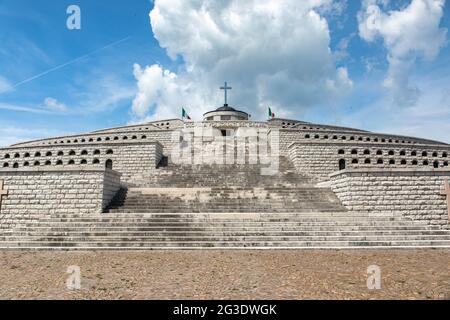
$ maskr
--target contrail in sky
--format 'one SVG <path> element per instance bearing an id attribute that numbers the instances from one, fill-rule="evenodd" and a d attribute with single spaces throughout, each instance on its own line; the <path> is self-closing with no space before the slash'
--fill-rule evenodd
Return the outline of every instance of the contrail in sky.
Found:
<path id="1" fill-rule="evenodd" d="M 52 68 L 46 71 L 19 82 L 12 86 L 15 88 L 19 86 L 39 78 L 52 72 L 72 64 L 77 62 L 90 56 L 91 55 L 118 44 L 127 40 L 131 38 L 130 36 L 127 37 L 107 45 L 101 48 L 95 50 L 91 52 L 72 60 Z"/>

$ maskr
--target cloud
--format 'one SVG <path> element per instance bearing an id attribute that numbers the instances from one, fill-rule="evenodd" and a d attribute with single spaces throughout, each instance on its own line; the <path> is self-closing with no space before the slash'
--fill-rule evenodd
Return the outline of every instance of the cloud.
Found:
<path id="1" fill-rule="evenodd" d="M 136 90 L 133 85 L 133 82 L 124 81 L 114 74 L 101 72 L 93 74 L 93 78 L 87 82 L 83 81 L 83 91 L 76 87 L 76 92 L 73 96 L 76 101 L 74 101 L 70 111 L 75 114 L 91 114 L 105 112 L 105 111 L 110 112 L 123 103 L 128 104 L 132 100 L 136 93 Z"/>
<path id="2" fill-rule="evenodd" d="M 348 0 L 329 0 L 328 3 L 318 8 L 317 12 L 326 17 L 328 21 L 335 23 L 338 29 L 343 29 L 349 18 L 349 15 L 347 11 L 348 7 Z"/>
<path id="3" fill-rule="evenodd" d="M 360 37 L 369 42 L 374 42 L 377 38 L 381 38 L 387 50 L 387 60 L 389 64 L 388 74 L 383 85 L 390 90 L 396 103 L 403 106 L 412 105 L 418 100 L 420 92 L 419 88 L 410 82 L 410 74 L 418 58 L 433 60 L 438 54 L 446 39 L 447 29 L 438 27 L 443 15 L 444 0 L 413 0 L 409 5 L 397 10 L 385 11 L 388 5 L 388 1 L 366 0 L 358 16 Z"/>
<path id="4" fill-rule="evenodd" d="M 159 119 L 164 118 L 170 118 L 177 117 L 176 110 L 172 107 L 173 103 L 178 108 L 182 107 L 179 100 L 184 94 L 182 87 L 177 79 L 177 75 L 169 71 L 158 65 L 147 66 L 146 68 L 142 68 L 138 64 L 134 64 L 134 75 L 137 81 L 138 89 L 139 90 L 133 101 L 132 108 L 132 112 L 138 119 L 142 119 L 148 116 L 149 107 L 154 106 L 159 106 L 155 111 L 154 117 Z"/>
<path id="5" fill-rule="evenodd" d="M 400 108 L 396 107 L 395 103 L 388 97 L 382 97 L 378 99 L 373 99 L 372 102 L 362 106 L 357 110 L 345 116 L 340 124 L 347 126 L 380 132 L 405 135 L 431 139 L 450 143 L 450 127 L 447 122 L 450 117 L 450 98 L 448 95 L 450 88 L 450 73 L 445 69 L 437 69 L 432 72 L 415 80 L 421 88 L 422 93 L 413 105 Z M 365 95 L 370 95 L 370 91 L 375 85 L 370 83 L 374 80 L 367 80 L 369 83 L 359 83 L 358 91 Z"/>
<path id="6" fill-rule="evenodd" d="M 22 105 L 7 103 L 0 102 L 0 109 L 12 111 L 24 112 L 40 114 L 47 114 L 54 113 L 49 110 L 45 110 L 38 108 Z"/>
<path id="7" fill-rule="evenodd" d="M 0 94 L 3 93 L 14 90 L 12 85 L 8 80 L 1 76 L 0 77 Z"/>
<path id="8" fill-rule="evenodd" d="M 341 39 L 340 40 L 336 46 L 335 52 L 334 53 L 334 57 L 336 61 L 343 61 L 346 59 L 351 58 L 349 53 L 348 50 L 349 45 L 352 40 L 356 35 L 356 33 L 351 33 L 351 34 Z"/>
<path id="9" fill-rule="evenodd" d="M 68 109 L 66 105 L 53 98 L 49 97 L 47 97 L 46 99 L 45 97 L 44 104 L 45 108 L 46 108 L 52 111 L 61 112 L 66 112 Z"/>
<path id="10" fill-rule="evenodd" d="M 139 90 L 133 102 L 132 112 L 134 120 L 153 119 L 165 116 L 179 116 L 181 106 L 186 107 L 195 118 L 199 119 L 203 113 L 223 104 L 223 93 L 218 89 L 226 79 L 233 88 L 229 97 L 230 104 L 248 111 L 257 119 L 264 118 L 268 104 L 282 116 L 300 115 L 305 109 L 330 103 L 351 90 L 352 84 L 345 67 L 336 68 L 330 46 L 330 34 L 327 21 L 319 12 L 333 3 L 329 0 L 287 1 L 266 0 L 232 1 L 190 0 L 156 1 L 150 15 L 151 26 L 155 37 L 171 58 L 182 63 L 180 70 L 170 71 L 159 65 L 144 66 L 134 65 L 134 73 Z"/>
<path id="11" fill-rule="evenodd" d="M 83 81 L 81 87 L 70 87 L 67 89 L 68 93 L 64 98 L 70 101 L 70 108 L 65 104 L 53 97 L 46 97 L 43 102 L 10 102 L 8 103 L 0 101 L 0 109 L 18 112 L 23 112 L 39 114 L 49 114 L 63 116 L 69 116 L 88 115 L 100 113 L 107 111 L 110 112 L 122 104 L 129 104 L 136 92 L 132 82 L 121 81 L 114 75 L 106 73 L 97 74 L 88 81 Z"/>
<path id="12" fill-rule="evenodd" d="M 92 51 L 88 53 L 66 62 L 53 67 L 46 70 L 40 73 L 27 78 L 15 84 L 14 87 L 17 87 L 35 80 L 47 75 L 53 72 L 61 69 L 76 63 L 85 59 L 97 53 L 114 46 L 130 39 L 130 37 L 127 37 L 120 40 L 113 42 L 102 47 L 98 49 Z"/>

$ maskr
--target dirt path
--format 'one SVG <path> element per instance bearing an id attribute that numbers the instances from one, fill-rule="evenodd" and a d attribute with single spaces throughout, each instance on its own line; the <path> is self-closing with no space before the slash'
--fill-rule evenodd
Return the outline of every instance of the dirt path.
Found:
<path id="1" fill-rule="evenodd" d="M 88 299 L 393 299 L 450 299 L 450 250 L 374 250 L 342 251 L 311 250 L 299 251 L 205 251 L 97 251 L 93 252 L 27 251 L 0 251 L 0 299 L 71 299 L 75 298 Z M 371 290 L 367 288 L 367 268 L 371 265 L 377 265 L 381 271 L 381 290 Z M 81 288 L 77 290 L 67 290 L 66 282 L 68 277 L 67 268 L 73 265 L 79 266 L 81 274 Z"/>

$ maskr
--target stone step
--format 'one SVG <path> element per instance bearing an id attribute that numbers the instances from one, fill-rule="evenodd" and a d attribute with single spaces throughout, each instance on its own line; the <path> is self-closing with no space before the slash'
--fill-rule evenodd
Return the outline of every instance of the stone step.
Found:
<path id="1" fill-rule="evenodd" d="M 157 227 L 182 227 L 187 225 L 190 227 L 203 227 L 207 226 L 214 227 L 309 227 L 313 226 L 318 227 L 331 226 L 335 227 L 354 226 L 361 226 L 384 227 L 390 226 L 405 227 L 412 225 L 407 221 L 400 221 L 390 222 L 373 220 L 363 221 L 360 223 L 353 221 L 287 221 L 283 222 L 273 221 L 225 221 L 216 221 L 212 220 L 208 221 L 202 221 L 194 220 L 181 222 L 173 221 L 138 221 L 140 222 L 127 221 L 123 222 L 117 221 L 105 223 L 100 221 L 86 222 L 47 222 L 43 223 L 39 222 L 32 222 L 21 225 L 21 227 L 68 227 L 72 228 L 77 227 L 86 227 L 98 225 L 112 227 L 126 227 L 130 225 L 142 227 L 148 227 L 152 226 Z"/>
<path id="2" fill-rule="evenodd" d="M 336 211 L 325 213 L 315 211 L 308 213 L 249 213 L 245 214 L 233 213 L 202 213 L 198 214 L 180 213 L 132 213 L 128 215 L 107 213 L 93 216 L 62 214 L 33 220 L 32 215 L 14 228 L 0 233 L 0 247 L 22 249 L 28 248 L 47 249 L 163 249 L 190 248 L 194 249 L 215 248 L 312 248 L 403 247 L 450 247 L 450 230 L 442 229 L 438 226 L 430 226 L 418 221 L 411 221 L 389 213 L 374 215 L 366 212 L 354 213 Z"/>
<path id="3" fill-rule="evenodd" d="M 303 213 L 320 211 L 321 212 L 333 212 L 340 211 L 344 212 L 346 211 L 337 205 L 335 206 L 330 205 L 324 206 L 316 205 L 300 207 L 300 206 L 293 208 L 286 208 L 286 209 L 274 207 L 261 207 L 257 208 L 253 207 L 236 207 L 228 206 L 230 207 L 221 206 L 216 208 L 200 207 L 191 207 L 187 206 L 183 207 L 149 207 L 145 206 L 141 207 L 128 207 L 125 205 L 121 207 L 109 209 L 109 213 L 143 213 L 219 213 L 225 212 L 234 213 L 251 213 L 257 211 L 263 213 L 270 213 L 276 211 L 283 213 L 298 212 Z"/>
<path id="4" fill-rule="evenodd" d="M 304 249 L 311 248 L 394 248 L 450 248 L 450 241 L 432 241 L 428 240 L 420 241 L 408 241 L 308 241 L 288 242 L 282 241 L 278 242 L 274 241 L 266 242 L 244 242 L 240 241 L 234 242 L 230 241 L 226 242 L 218 242 L 212 243 L 207 241 L 203 242 L 198 241 L 194 242 L 133 242 L 129 243 L 117 242 L 53 242 L 41 242 L 37 241 L 33 242 L 0 242 L 0 248 L 15 248 L 58 249 L 71 249 L 75 248 L 84 249 L 161 249 L 167 249 L 171 248 L 176 249 L 183 249 L 228 248 L 252 248 L 256 249 L 279 248 Z"/>
<path id="5" fill-rule="evenodd" d="M 134 226 L 120 227 L 98 226 L 74 227 L 44 227 L 36 226 L 31 229 L 27 227 L 18 228 L 10 232 L 4 232 L 1 234 L 14 234 L 17 232 L 24 233 L 36 232 L 34 233 L 44 234 L 52 232 L 64 233 L 73 232 L 84 233 L 101 232 L 105 232 L 109 233 L 122 231 L 127 232 L 150 232 L 154 233 L 159 232 L 201 232 L 205 233 L 214 232 L 220 233 L 229 232 L 270 232 L 308 232 L 312 233 L 323 232 L 359 232 L 363 233 L 369 231 L 373 232 L 378 231 L 398 231 L 406 233 L 419 230 L 431 230 L 436 232 L 442 229 L 424 229 L 424 227 L 414 227 L 400 226 L 388 228 L 376 226 L 341 226 L 338 228 L 335 226 L 327 226 L 299 227 L 295 226 L 291 227 L 268 227 L 264 228 L 258 227 L 197 227 L 193 226 L 175 227 L 162 226 L 154 227 L 144 227 Z"/>
<path id="6" fill-rule="evenodd" d="M 248 220 L 271 221 L 274 219 L 281 221 L 292 221 L 296 219 L 310 218 L 319 219 L 336 219 L 345 218 L 358 220 L 361 219 L 390 219 L 406 221 L 402 216 L 389 213 L 383 213 L 377 214 L 366 212 L 330 212 L 326 213 L 318 212 L 298 213 L 294 212 L 288 213 L 236 213 L 225 213 L 220 213 L 135 213 L 131 213 L 126 215 L 106 213 L 96 214 L 53 214 L 50 216 L 35 215 L 31 214 L 27 216 L 27 220 L 37 219 L 41 218 L 42 220 L 51 219 L 55 219 L 59 221 L 61 219 L 87 219 L 91 220 L 114 219 L 159 219 L 170 220 L 199 219 L 203 220 L 207 219 L 222 220 Z M 407 220 L 413 223 L 419 221 Z"/>
<path id="7" fill-rule="evenodd" d="M 172 217 L 168 218 L 153 217 L 147 218 L 143 217 L 139 218 L 127 217 L 122 215 L 121 217 L 114 217 L 110 218 L 108 217 L 90 218 L 86 217 L 68 218 L 54 218 L 40 219 L 39 221 L 31 222 L 29 223 L 57 223 L 96 222 L 107 223 L 111 222 L 144 223 L 148 222 L 165 223 L 174 223 L 172 222 L 181 223 L 190 223 L 196 221 L 204 222 L 207 223 L 211 221 L 218 223 L 230 222 L 229 218 L 198 218 L 176 218 Z M 363 217 L 312 217 L 273 218 L 260 219 L 256 218 L 242 218 L 238 217 L 233 219 L 233 222 L 238 223 L 242 223 L 255 221 L 260 222 L 280 223 L 295 222 L 327 222 L 333 221 L 347 222 L 349 221 L 354 222 L 357 218 L 359 223 L 378 221 L 376 222 L 387 222 L 391 223 L 400 222 L 404 222 L 406 221 L 400 218 L 386 217 L 375 218 Z"/>
<path id="8" fill-rule="evenodd" d="M 184 236 L 167 234 L 146 236 L 129 236 L 125 237 L 113 236 L 83 236 L 81 235 L 73 236 L 61 234 L 57 236 L 42 235 L 40 236 L 23 236 L 19 237 L 15 236 L 6 237 L 5 241 L 43 241 L 47 242 L 62 241 L 74 242 L 95 241 L 102 241 L 124 242 L 128 241 L 137 242 L 142 242 L 157 241 L 155 242 L 168 241 L 184 242 L 203 241 L 210 242 L 233 241 L 237 242 L 254 241 L 368 241 L 407 241 L 437 240 L 442 241 L 446 240 L 450 241 L 450 234 L 438 235 L 409 235 L 405 234 L 399 235 L 354 235 L 346 236 L 300 235 L 295 236 L 277 235 L 268 236 L 266 235 L 255 235 L 251 236 L 245 235 L 212 235 L 188 235 Z"/>
<path id="9" fill-rule="evenodd" d="M 121 217 L 105 218 L 101 217 L 97 218 L 77 217 L 79 218 L 53 218 L 55 217 L 44 219 L 27 219 L 17 220 L 18 224 L 27 225 L 25 224 L 60 223 L 74 223 L 78 222 L 87 223 L 108 223 L 112 222 L 133 223 L 145 223 L 149 222 L 162 223 L 168 223 L 168 224 L 176 222 L 181 223 L 190 223 L 195 221 L 205 223 L 211 222 L 220 223 L 230 222 L 230 218 L 221 218 L 219 213 L 211 213 L 208 215 L 219 215 L 219 217 L 195 217 L 191 218 L 187 217 L 181 218 L 143 217 L 127 217 L 123 214 L 119 214 Z M 387 224 L 394 224 L 397 222 L 406 222 L 409 224 L 420 224 L 423 222 L 415 221 L 408 221 L 399 217 L 383 217 L 377 218 L 359 217 L 320 217 L 306 216 L 304 217 L 282 218 L 267 218 L 259 219 L 256 217 L 250 217 L 246 218 L 236 217 L 232 221 L 236 223 L 256 222 L 260 223 L 264 222 L 271 223 L 291 223 L 295 222 L 299 223 L 322 222 L 355 222 L 356 219 L 359 224 L 367 222 L 384 222 Z M 247 213 L 236 213 L 236 215 L 247 215 Z M 198 213 L 198 215 L 206 215 L 208 214 Z"/>
<path id="10" fill-rule="evenodd" d="M 319 231 L 315 230 L 307 231 L 262 230 L 236 230 L 232 231 L 214 230 L 195 231 L 191 230 L 181 231 L 176 230 L 174 231 L 161 230 L 147 231 L 136 231 L 132 232 L 119 230 L 113 231 L 103 232 L 99 230 L 88 232 L 69 230 L 71 231 L 57 232 L 51 231 L 41 232 L 32 230 L 27 232 L 14 232 L 13 235 L 6 233 L 0 236 L 5 237 L 16 237 L 18 238 L 26 236 L 35 237 L 41 237 L 46 236 L 50 237 L 63 236 L 104 237 L 138 237 L 161 236 L 199 236 L 203 235 L 208 236 L 294 236 L 340 236 L 344 237 L 349 236 L 356 236 L 363 234 L 366 236 L 401 236 L 405 235 L 410 236 L 420 235 L 435 236 L 450 236 L 450 231 L 442 230 L 406 230 L 366 230 L 363 232 L 358 230 L 350 231 Z"/>
<path id="11" fill-rule="evenodd" d="M 251 209 L 245 210 L 245 208 L 224 208 L 212 209 L 208 210 L 183 208 L 178 209 L 172 208 L 165 209 L 161 209 L 155 208 L 157 209 L 142 208 L 138 209 L 134 208 L 135 209 L 111 209 L 110 212 L 113 213 L 120 213 L 125 214 L 133 212 L 147 213 L 150 212 L 156 213 L 161 212 L 177 212 L 184 213 L 182 212 L 201 213 L 219 213 L 225 211 L 224 209 L 229 212 L 242 213 L 253 212 L 255 211 Z M 311 208 L 296 208 L 297 211 L 304 212 L 313 212 L 318 210 L 318 207 L 313 207 Z M 340 208 L 330 207 L 325 208 L 323 206 L 320 211 L 325 212 L 338 211 Z M 274 212 L 273 208 L 261 208 L 259 212 Z M 282 213 L 287 213 L 293 210 L 278 210 Z"/>
<path id="12" fill-rule="evenodd" d="M 230 206 L 237 205 L 258 206 L 258 204 L 271 205 L 290 205 L 294 207 L 298 205 L 325 204 L 341 205 L 337 202 L 332 202 L 326 199 L 308 198 L 276 199 L 278 198 L 258 198 L 254 197 L 242 198 L 225 198 L 212 196 L 207 198 L 179 198 L 177 197 L 165 199 L 161 199 L 155 198 L 156 199 L 146 198 L 138 199 L 128 198 L 125 200 L 125 204 L 130 205 L 158 205 L 162 207 L 166 205 L 170 205 L 174 206 L 191 204 L 200 205 L 208 205 L 210 204 L 215 205 Z M 115 201 L 114 204 L 124 204 L 121 202 Z"/>

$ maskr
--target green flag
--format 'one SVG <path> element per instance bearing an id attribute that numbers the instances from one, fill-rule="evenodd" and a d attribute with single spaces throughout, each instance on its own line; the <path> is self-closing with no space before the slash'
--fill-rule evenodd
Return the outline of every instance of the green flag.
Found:
<path id="1" fill-rule="evenodd" d="M 271 119 L 275 118 L 275 112 L 274 114 L 269 106 L 268 111 L 269 118 L 273 118 Z"/>
<path id="2" fill-rule="evenodd" d="M 185 118 L 189 120 L 191 120 L 190 116 L 189 116 L 183 107 L 182 108 L 182 119 L 186 119 Z"/>

